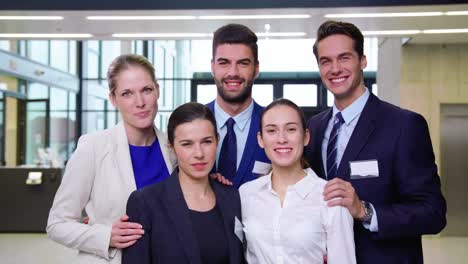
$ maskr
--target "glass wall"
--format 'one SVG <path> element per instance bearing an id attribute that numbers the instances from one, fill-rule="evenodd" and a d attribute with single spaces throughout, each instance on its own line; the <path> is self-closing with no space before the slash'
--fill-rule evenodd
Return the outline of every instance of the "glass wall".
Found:
<path id="1" fill-rule="evenodd" d="M 5 165 L 6 161 L 5 160 L 5 114 L 4 107 L 5 105 L 4 96 L 2 92 L 0 92 L 0 166 L 1 166 Z"/>

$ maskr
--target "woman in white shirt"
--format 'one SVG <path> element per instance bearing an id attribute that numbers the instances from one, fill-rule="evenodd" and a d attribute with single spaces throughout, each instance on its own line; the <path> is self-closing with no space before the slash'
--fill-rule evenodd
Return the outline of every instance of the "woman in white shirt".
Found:
<path id="1" fill-rule="evenodd" d="M 246 256 L 248 263 L 270 263 L 274 264 L 291 263 L 297 264 L 304 263 L 312 263 L 323 264 L 325 255 L 329 264 L 339 264 L 356 263 L 353 235 L 353 219 L 346 208 L 338 206 L 329 208 L 323 198 L 323 191 L 326 181 L 320 178 L 307 166 L 303 156 L 304 147 L 309 143 L 309 134 L 306 127 L 303 111 L 295 104 L 285 98 L 275 101 L 265 108 L 261 118 L 261 125 L 258 140 L 259 144 L 265 151 L 272 164 L 272 170 L 268 175 L 242 185 L 240 191 L 245 238 L 247 243 Z"/>

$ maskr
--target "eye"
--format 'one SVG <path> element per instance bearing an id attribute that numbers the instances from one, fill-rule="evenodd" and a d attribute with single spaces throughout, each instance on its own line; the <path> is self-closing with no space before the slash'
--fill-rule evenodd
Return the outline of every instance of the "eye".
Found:
<path id="1" fill-rule="evenodd" d="M 275 133 L 276 130 L 274 129 L 266 129 L 266 132 L 267 134 L 271 134 Z"/>
<path id="2" fill-rule="evenodd" d="M 209 145 L 213 143 L 213 140 L 211 139 L 207 139 L 201 142 L 208 145 Z"/>
<path id="3" fill-rule="evenodd" d="M 293 127 L 289 128 L 286 130 L 289 132 L 293 132 L 297 131 L 297 128 Z"/>
<path id="4" fill-rule="evenodd" d="M 152 92 L 153 90 L 154 89 L 150 87 L 146 87 L 143 89 L 144 93 L 148 93 L 147 94 Z"/>
<path id="5" fill-rule="evenodd" d="M 180 145 L 184 147 L 188 147 L 192 145 L 192 142 L 182 142 Z"/>
<path id="6" fill-rule="evenodd" d="M 131 92 L 129 91 L 124 91 L 121 95 L 121 96 L 126 97 L 130 96 L 131 94 Z"/>

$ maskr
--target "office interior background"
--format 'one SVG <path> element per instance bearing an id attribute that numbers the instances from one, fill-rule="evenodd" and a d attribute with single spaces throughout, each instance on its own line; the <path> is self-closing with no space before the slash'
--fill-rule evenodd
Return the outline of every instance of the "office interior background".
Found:
<path id="1" fill-rule="evenodd" d="M 0 166 L 2 220 L 0 224 L 0 256 L 3 263 L 62 263 L 69 260 L 75 252 L 49 241 L 43 233 L 48 212 L 58 180 L 52 181 L 63 169 L 45 170 L 42 184 L 26 184 L 29 171 L 52 165 L 43 160 L 43 149 L 49 148 L 58 162 L 55 166 L 62 166 L 73 152 L 80 135 L 111 127 L 121 119 L 108 99 L 106 72 L 111 60 L 120 54 L 133 53 L 144 55 L 154 64 L 161 92 L 155 125 L 165 131 L 169 116 L 176 107 L 188 101 L 209 102 L 215 98 L 216 90 L 210 71 L 212 32 L 226 23 L 240 23 L 249 26 L 259 37 L 260 74 L 253 87 L 253 98 L 263 106 L 280 97 L 294 100 L 309 117 L 333 105 L 332 97 L 321 83 L 312 47 L 317 27 L 328 18 L 355 23 L 363 32 L 368 65 L 364 72 L 366 86 L 382 99 L 422 114 L 428 122 L 444 194 L 448 202 L 447 227 L 440 235 L 424 237 L 425 263 L 468 263 L 468 228 L 468 183 L 464 174 L 468 169 L 468 12 L 468 4 L 453 1 L 400 1 L 395 5 L 379 1 L 330 1 L 326 4 L 313 1 L 298 0 L 287 3 L 266 3 L 262 1 L 219 1 L 215 4 L 204 1 L 189 3 L 152 3 L 115 1 L 64 3 L 48 0 L 38 3 L 8 2 L 0 9 Z"/>

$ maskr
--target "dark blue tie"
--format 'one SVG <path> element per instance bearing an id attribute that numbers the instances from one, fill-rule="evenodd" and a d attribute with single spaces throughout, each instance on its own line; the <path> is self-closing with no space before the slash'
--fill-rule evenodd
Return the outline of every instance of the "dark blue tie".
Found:
<path id="1" fill-rule="evenodd" d="M 344 122 L 341 112 L 339 112 L 335 115 L 333 127 L 331 132 L 330 135 L 327 148 L 327 158 L 326 162 L 327 168 L 327 179 L 330 180 L 336 177 L 337 169 L 339 164 L 337 164 L 337 141 L 340 128 Z"/>
<path id="2" fill-rule="evenodd" d="M 218 163 L 218 172 L 228 179 L 232 181 L 236 175 L 237 155 L 237 149 L 236 136 L 234 130 L 234 126 L 235 122 L 233 118 L 229 118 L 226 122 L 227 132 L 223 141 L 222 146 L 220 152 Z"/>

